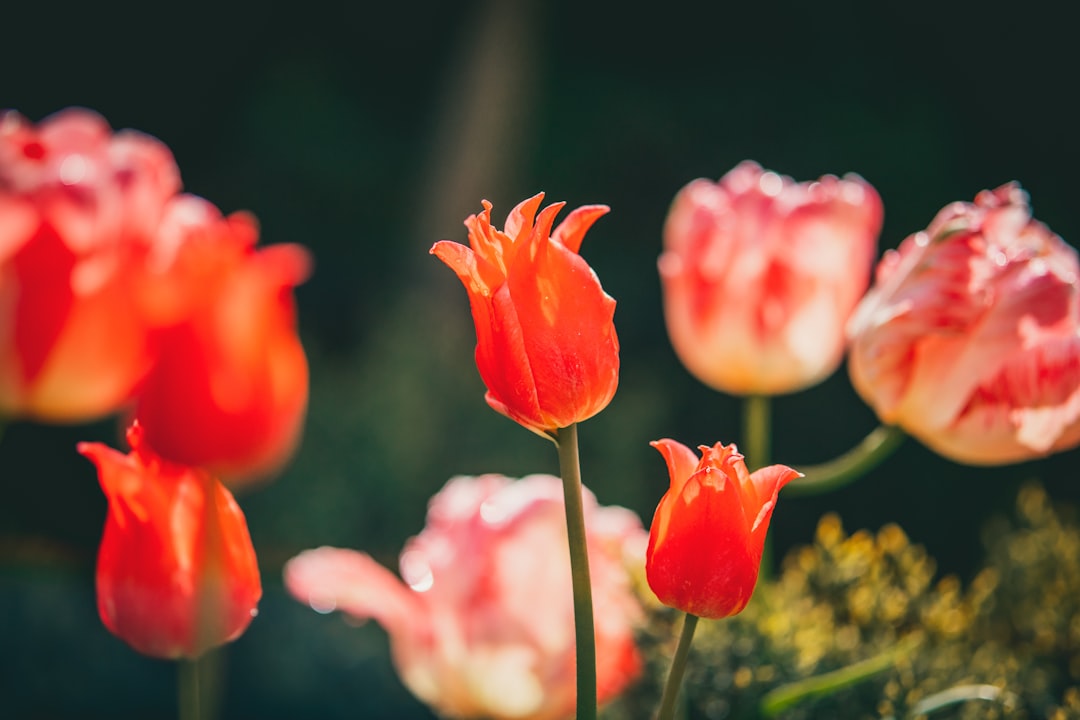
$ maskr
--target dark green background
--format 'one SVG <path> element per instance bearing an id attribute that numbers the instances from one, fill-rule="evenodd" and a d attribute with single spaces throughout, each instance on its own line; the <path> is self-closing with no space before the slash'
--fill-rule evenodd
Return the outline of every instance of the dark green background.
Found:
<path id="1" fill-rule="evenodd" d="M 1030 192 L 1036 215 L 1070 242 L 1080 236 L 1075 202 L 1080 149 L 1075 83 L 1080 57 L 1072 28 L 1048 0 L 996 5 L 940 2 L 720 3 L 433 2 L 159 5 L 124 0 L 116 3 L 7 4 L 0 18 L 0 104 L 36 120 L 71 104 L 97 109 L 117 128 L 134 127 L 161 138 L 175 153 L 188 191 L 205 196 L 226 211 L 249 209 L 261 219 L 264 243 L 301 242 L 316 256 L 316 275 L 298 292 L 303 336 L 312 361 L 312 398 L 305 443 L 291 467 L 272 484 L 241 496 L 264 573 L 265 597 L 254 625 L 226 652 L 223 718 L 427 718 L 392 675 L 382 631 L 318 615 L 283 594 L 281 563 L 303 548 L 329 544 L 365 549 L 391 566 L 403 541 L 422 527 L 426 499 L 455 473 L 558 471 L 552 447 L 486 408 L 472 359 L 473 333 L 465 293 L 452 273 L 426 253 L 435 239 L 466 239 L 461 221 L 489 198 L 500 221 L 514 203 L 540 190 L 571 205 L 606 202 L 613 210 L 591 230 L 582 251 L 618 304 L 616 322 L 622 344 L 621 389 L 607 410 L 581 427 L 584 475 L 603 503 L 631 506 L 647 520 L 668 482 L 663 462 L 647 442 L 667 435 L 691 445 L 738 439 L 739 403 L 699 385 L 678 363 L 665 337 L 655 265 L 664 215 L 675 192 L 695 176 L 717 178 L 746 157 L 801 180 L 855 170 L 878 188 L 886 206 L 883 249 L 926 225 L 941 206 L 1016 178 Z M 77 440 L 119 441 L 116 426 L 106 422 L 73 429 L 13 423 L 0 443 L 0 718 L 166 718 L 174 715 L 173 665 L 140 657 L 102 629 L 94 607 L 93 560 L 106 509 L 91 466 L 73 451 Z M 1020 481 L 1038 476 L 1059 501 L 1080 498 L 1076 451 L 1020 466 L 987 470 L 957 467 L 909 441 L 887 465 L 849 488 L 824 497 L 782 500 L 772 523 L 778 549 L 808 541 L 822 512 L 838 510 L 849 529 L 897 521 L 936 558 L 942 571 L 969 575 L 980 557 L 979 530 L 990 513 L 1008 510 Z M 822 385 L 775 402 L 775 458 L 791 465 L 823 461 L 856 443 L 876 422 L 841 372 Z"/>

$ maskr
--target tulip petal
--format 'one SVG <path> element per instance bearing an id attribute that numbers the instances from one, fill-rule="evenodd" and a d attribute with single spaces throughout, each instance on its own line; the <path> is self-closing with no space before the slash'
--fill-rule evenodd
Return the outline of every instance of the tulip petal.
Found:
<path id="1" fill-rule="evenodd" d="M 510 211 L 504 224 L 504 233 L 511 238 L 517 238 L 523 234 L 532 232 L 535 214 L 544 197 L 545 193 L 541 192 L 521 202 Z"/>
<path id="2" fill-rule="evenodd" d="M 751 474 L 752 485 L 756 494 L 755 501 L 761 508 L 751 523 L 750 532 L 756 536 L 760 534 L 763 543 L 765 534 L 780 490 L 790 481 L 802 476 L 802 473 L 782 465 L 772 465 L 758 470 Z"/>
<path id="3" fill-rule="evenodd" d="M 585 235 L 598 218 L 611 211 L 607 205 L 589 205 L 579 207 L 570 212 L 567 216 L 553 231 L 552 238 L 574 253 L 579 253 Z"/>
<path id="4" fill-rule="evenodd" d="M 656 441 L 652 441 L 650 445 L 660 451 L 667 463 L 670 479 L 670 488 L 676 494 L 681 493 L 682 488 L 698 468 L 699 458 L 690 448 L 672 439 L 663 439 Z"/>
<path id="5" fill-rule="evenodd" d="M 616 390 L 618 374 L 618 343 L 613 324 L 615 301 L 605 294 L 594 272 L 580 256 L 557 243 L 543 242 L 532 257 L 520 257 L 507 276 L 508 299 L 513 305 L 523 332 L 524 347 L 540 407 L 548 409 L 542 421 L 549 428 L 564 427 L 593 416 L 607 405 Z"/>
<path id="6" fill-rule="evenodd" d="M 393 637 L 402 637 L 406 634 L 422 635 L 428 619 L 424 603 L 391 572 L 364 553 L 330 547 L 322 547 L 303 552 L 287 562 L 283 570 L 285 586 L 292 595 L 318 612 L 325 613 L 338 610 L 361 622 L 373 618 Z"/>

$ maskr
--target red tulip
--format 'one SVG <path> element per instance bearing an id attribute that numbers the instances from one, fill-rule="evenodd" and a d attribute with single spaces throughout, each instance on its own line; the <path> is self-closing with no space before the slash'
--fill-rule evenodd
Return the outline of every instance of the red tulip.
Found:
<path id="1" fill-rule="evenodd" d="M 158 457 L 145 445 L 139 425 L 133 425 L 126 434 L 132 451 L 126 455 L 98 443 L 79 443 L 78 450 L 97 465 L 101 486 L 110 504 L 97 564 L 97 591 L 99 615 L 108 629 L 139 652 L 159 658 L 193 658 L 242 634 L 254 615 L 262 592 L 257 562 L 243 513 L 227 489 L 218 480 L 200 469 L 176 465 Z"/>
<path id="2" fill-rule="evenodd" d="M 883 215 L 881 200 L 871 186 L 858 176 L 826 176 L 812 183 L 798 183 L 745 161 L 717 182 L 697 179 L 677 193 L 664 227 L 664 251 L 659 261 L 667 328 L 676 353 L 688 370 L 707 386 L 733 394 L 780 394 L 802 389 L 822 381 L 838 367 L 845 349 L 844 325 L 868 284 Z"/>
<path id="3" fill-rule="evenodd" d="M 649 585 L 662 603 L 697 616 L 716 619 L 734 615 L 742 611 L 750 600 L 757 580 L 766 535 L 779 491 L 785 484 L 801 474 L 785 466 L 775 465 L 749 473 L 741 455 L 734 445 L 701 446 L 702 456 L 699 460 L 692 450 L 674 440 L 666 439 L 650 443 L 665 456 L 670 476 L 670 488 L 659 503 L 651 527 L 646 559 L 646 572 Z"/>
<path id="4" fill-rule="evenodd" d="M 576 700 L 574 615 L 561 480 L 540 474 L 515 481 L 499 475 L 453 478 L 430 502 L 425 530 L 408 542 L 399 560 L 403 582 L 364 553 L 327 547 L 304 552 L 285 565 L 285 582 L 289 592 L 321 613 L 339 609 L 360 622 L 374 617 L 389 633 L 394 662 L 405 686 L 444 717 L 502 720 L 560 720 L 573 716 Z M 643 611 L 632 589 L 628 562 L 640 566 L 645 533 L 638 518 L 625 508 L 599 506 L 590 491 L 583 496 L 596 622 L 598 701 L 603 702 L 621 693 L 638 675 L 641 661 L 634 640 L 634 631 Z"/>
<path id="5" fill-rule="evenodd" d="M 256 250 L 257 227 L 253 217 L 240 213 L 224 218 L 212 204 L 191 196 L 180 196 L 171 203 L 151 264 L 156 268 L 142 298 L 159 329 L 155 333 L 157 360 L 138 393 L 135 415 L 143 426 L 147 443 L 165 458 L 181 464 L 204 467 L 229 481 L 269 475 L 290 457 L 299 440 L 308 398 L 308 365 L 296 328 L 293 288 L 307 277 L 310 261 L 307 253 L 298 245 L 280 245 Z"/>
<path id="6" fill-rule="evenodd" d="M 553 220 L 565 203 L 549 205 L 534 218 L 544 195 L 540 193 L 514 207 L 501 231 L 491 226 L 491 204 L 483 200 L 484 211 L 467 219 L 470 248 L 448 240 L 436 243 L 430 251 L 457 273 L 468 293 L 477 335 L 476 363 L 487 389 L 486 400 L 492 408 L 533 431 L 545 434 L 591 417 L 608 405 L 618 384 L 618 342 L 613 322 L 615 301 L 604 292 L 597 277 L 578 252 L 587 229 L 609 208 L 597 205 L 577 208 L 552 232 Z"/>
<path id="7" fill-rule="evenodd" d="M 0 114 L 0 413 L 49 421 L 82 421 L 116 412 L 125 404 L 152 361 L 144 319 L 134 302 L 133 291 L 166 203 L 180 188 L 179 174 L 168 148 L 153 138 L 130 131 L 113 134 L 105 120 L 90 111 L 74 109 L 53 116 L 34 126 L 15 113 Z"/>
<path id="8" fill-rule="evenodd" d="M 1080 443 L 1080 269 L 1076 251 L 1031 216 L 1027 195 L 1015 183 L 979 193 L 974 203 L 953 203 L 943 209 L 925 231 L 912 235 L 880 261 L 875 283 L 851 319 L 849 369 L 854 386 L 885 423 L 898 425 L 942 455 L 961 462 L 980 465 L 1012 463 L 1071 448 Z"/>

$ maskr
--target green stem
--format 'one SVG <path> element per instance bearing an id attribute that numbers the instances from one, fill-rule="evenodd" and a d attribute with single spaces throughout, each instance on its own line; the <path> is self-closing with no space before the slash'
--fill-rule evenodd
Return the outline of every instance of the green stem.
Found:
<path id="1" fill-rule="evenodd" d="M 797 467 L 806 476 L 792 481 L 785 487 L 784 493 L 788 496 L 818 494 L 837 489 L 846 485 L 873 469 L 896 450 L 902 443 L 906 436 L 903 430 L 895 426 L 882 425 L 875 429 L 851 450 L 835 459 L 820 465 Z"/>
<path id="2" fill-rule="evenodd" d="M 789 683 L 776 688 L 767 693 L 760 702 L 760 713 L 767 718 L 772 718 L 798 703 L 811 698 L 829 695 L 847 687 L 858 683 L 893 667 L 898 660 L 909 653 L 918 642 L 917 636 L 910 636 L 906 640 L 878 655 L 836 670 Z"/>
<path id="3" fill-rule="evenodd" d="M 576 424 L 558 430 L 557 445 L 563 486 L 573 588 L 576 649 L 577 689 L 577 711 L 576 720 L 595 720 L 597 716 L 596 656 L 592 597 L 584 518 L 581 477 Z"/>
<path id="4" fill-rule="evenodd" d="M 742 426 L 743 444 L 742 450 L 747 466 L 753 472 L 771 463 L 771 401 L 769 396 L 759 395 L 746 396 L 743 405 L 743 422 Z"/>
<path id="5" fill-rule="evenodd" d="M 656 720 L 673 720 L 676 704 L 684 675 L 690 648 L 699 617 L 688 613 L 684 617 L 683 626 L 662 695 L 660 708 Z"/>
<path id="6" fill-rule="evenodd" d="M 178 696 L 179 720 L 199 720 L 201 716 L 200 707 L 199 658 L 194 659 L 182 659 L 178 661 Z"/>
<path id="7" fill-rule="evenodd" d="M 742 450 L 748 469 L 752 472 L 768 465 L 771 461 L 771 397 L 763 395 L 750 395 L 745 398 L 743 404 L 742 433 Z M 773 576 L 773 544 L 770 535 L 766 535 L 759 567 L 759 578 L 767 580 Z"/>

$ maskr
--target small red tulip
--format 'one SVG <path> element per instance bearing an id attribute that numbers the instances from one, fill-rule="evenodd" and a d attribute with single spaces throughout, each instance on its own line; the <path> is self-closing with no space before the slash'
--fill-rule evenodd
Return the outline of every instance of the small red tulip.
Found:
<path id="1" fill-rule="evenodd" d="M 662 603 L 697 616 L 716 619 L 734 615 L 742 611 L 750 600 L 757 580 L 765 538 L 779 491 L 785 484 L 802 474 L 785 466 L 775 465 L 750 473 L 734 445 L 701 446 L 702 455 L 700 459 L 687 447 L 673 440 L 665 439 L 650 443 L 665 456 L 672 484 L 659 503 L 651 527 L 646 560 L 646 572 L 649 585 Z"/>
<path id="2" fill-rule="evenodd" d="M 154 271 L 142 297 L 158 328 L 154 336 L 158 357 L 136 397 L 135 415 L 143 427 L 147 443 L 169 461 L 205 468 L 229 481 L 267 476 L 288 460 L 299 441 L 308 398 L 308 365 L 297 331 L 293 290 L 309 273 L 310 260 L 306 251 L 298 245 L 279 245 L 256 250 L 257 226 L 253 217 L 242 212 L 224 218 L 212 204 L 192 196 L 179 196 L 170 205 L 151 264 Z"/>
<path id="3" fill-rule="evenodd" d="M 590 418 L 607 406 L 616 391 L 619 370 L 618 341 L 613 322 L 615 301 L 604 292 L 595 273 L 578 253 L 587 229 L 609 208 L 599 205 L 578 207 L 552 232 L 553 220 L 565 203 L 554 203 L 535 216 L 544 195 L 540 193 L 514 207 L 501 231 L 491 226 L 491 203 L 483 201 L 484 211 L 466 219 L 470 247 L 449 240 L 436 243 L 430 251 L 457 273 L 468 293 L 477 335 L 476 364 L 488 391 L 485 398 L 492 408 L 533 431 L 544 434 Z"/>
<path id="4" fill-rule="evenodd" d="M 97 593 L 99 614 L 106 627 L 140 653 L 161 658 L 193 658 L 242 634 L 254 617 L 261 594 L 259 570 L 244 515 L 229 491 L 206 471 L 164 461 L 145 445 L 139 425 L 131 426 L 126 435 L 132 451 L 126 455 L 98 443 L 80 443 L 77 450 L 97 465 L 101 487 L 109 500 L 109 509 L 97 564 Z"/>

